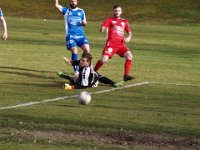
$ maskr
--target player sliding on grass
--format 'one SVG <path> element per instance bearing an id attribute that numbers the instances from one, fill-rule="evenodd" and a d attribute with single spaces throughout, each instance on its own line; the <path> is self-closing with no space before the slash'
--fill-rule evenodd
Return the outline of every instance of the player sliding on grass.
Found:
<path id="1" fill-rule="evenodd" d="M 0 7 L 0 21 L 2 25 L 3 29 L 3 33 L 2 37 L 5 41 L 8 37 L 7 26 L 5 19 L 3 15 L 3 13 Z"/>
<path id="2" fill-rule="evenodd" d="M 69 90 L 85 88 L 90 87 L 97 87 L 99 81 L 100 82 L 105 84 L 109 84 L 113 86 L 113 87 L 117 87 L 122 85 L 122 83 L 116 83 L 108 78 L 98 74 L 92 69 L 91 64 L 92 57 L 91 54 L 87 53 L 83 53 L 82 56 L 83 57 L 79 60 L 73 60 L 69 61 L 66 57 L 65 59 L 66 63 L 68 63 L 74 66 L 75 65 L 79 65 L 79 75 L 78 77 L 74 76 L 72 77 L 67 75 L 62 72 L 58 72 L 57 74 L 58 76 L 66 79 L 69 80 L 72 85 L 68 84 L 65 84 L 65 90 Z"/>
<path id="3" fill-rule="evenodd" d="M 115 5 L 113 8 L 113 14 L 114 16 L 109 18 L 102 23 L 101 25 L 100 32 L 103 32 L 107 30 L 108 35 L 107 36 L 107 41 L 103 51 L 102 57 L 98 61 L 95 66 L 94 70 L 97 71 L 108 61 L 108 59 L 112 58 L 115 53 L 116 53 L 121 57 L 125 58 L 126 59 L 124 67 L 125 68 L 123 80 L 125 81 L 132 80 L 136 77 L 134 77 L 129 75 L 130 70 L 132 65 L 132 55 L 130 51 L 126 46 L 124 43 L 128 43 L 130 40 L 132 36 L 128 21 L 125 20 L 121 18 L 122 10 L 121 6 L 119 5 Z M 125 30 L 128 35 L 125 39 L 124 35 L 124 32 Z"/>
<path id="4" fill-rule="evenodd" d="M 66 43 L 67 49 L 71 51 L 72 55 L 72 60 L 78 60 L 78 51 L 77 46 L 81 47 L 84 53 L 85 52 L 90 52 L 90 49 L 88 41 L 84 33 L 84 29 L 83 26 L 85 26 L 87 24 L 85 15 L 84 10 L 77 7 L 77 0 L 69 0 L 70 8 L 67 8 L 60 5 L 58 0 L 55 0 L 55 7 L 64 15 L 66 34 Z M 75 75 L 78 75 L 78 67 L 79 66 L 75 65 L 74 66 Z"/>

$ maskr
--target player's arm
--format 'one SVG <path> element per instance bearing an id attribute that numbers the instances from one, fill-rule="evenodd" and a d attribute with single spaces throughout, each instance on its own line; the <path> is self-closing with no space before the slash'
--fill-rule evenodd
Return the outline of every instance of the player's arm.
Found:
<path id="1" fill-rule="evenodd" d="M 3 27 L 4 33 L 3 31 L 3 36 L 2 36 L 5 41 L 8 37 L 7 26 L 7 25 L 4 17 L 2 16 L 1 15 L 0 20 L 1 22 Z"/>
<path id="2" fill-rule="evenodd" d="M 110 25 L 111 19 L 109 18 L 107 19 L 102 23 L 100 28 L 100 32 L 104 32 L 108 30 L 107 29 Z"/>
<path id="3" fill-rule="evenodd" d="M 62 11 L 62 7 L 59 3 L 59 0 L 55 0 L 55 6 L 61 13 Z"/>
<path id="4" fill-rule="evenodd" d="M 83 15 L 82 26 L 86 26 L 87 24 L 85 12 L 83 10 Z"/>
<path id="5" fill-rule="evenodd" d="M 124 38 L 124 42 L 126 43 L 130 42 L 132 35 L 132 33 L 128 22 L 126 22 L 125 30 L 127 34 L 127 36 L 128 37 Z"/>
<path id="6" fill-rule="evenodd" d="M 126 43 L 130 42 L 132 36 L 132 32 L 131 31 L 126 34 L 128 34 L 126 38 L 124 38 L 124 42 Z"/>
<path id="7" fill-rule="evenodd" d="M 101 26 L 100 28 L 100 32 L 105 32 L 107 28 L 105 26 Z"/>

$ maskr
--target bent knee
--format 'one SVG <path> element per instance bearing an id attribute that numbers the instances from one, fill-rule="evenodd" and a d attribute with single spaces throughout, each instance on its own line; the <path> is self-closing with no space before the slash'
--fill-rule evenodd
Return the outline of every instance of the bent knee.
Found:
<path id="1" fill-rule="evenodd" d="M 103 56 L 100 60 L 100 61 L 102 64 L 106 63 L 109 58 L 108 56 Z"/>
<path id="2" fill-rule="evenodd" d="M 132 60 L 133 58 L 133 57 L 130 51 L 127 51 L 124 55 L 123 57 L 126 59 Z"/>

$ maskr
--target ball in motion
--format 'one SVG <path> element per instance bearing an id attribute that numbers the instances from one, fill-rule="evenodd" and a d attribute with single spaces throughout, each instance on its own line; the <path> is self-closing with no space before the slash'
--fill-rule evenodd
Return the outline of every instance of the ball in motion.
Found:
<path id="1" fill-rule="evenodd" d="M 86 92 L 87 91 L 83 91 L 79 93 L 77 97 L 77 101 L 78 100 L 80 104 L 86 105 L 90 103 L 91 99 L 91 97 L 90 93 Z"/>

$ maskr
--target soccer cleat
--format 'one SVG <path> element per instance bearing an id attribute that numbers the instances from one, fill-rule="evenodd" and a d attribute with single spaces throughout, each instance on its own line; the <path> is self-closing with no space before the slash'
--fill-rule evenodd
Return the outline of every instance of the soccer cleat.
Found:
<path id="1" fill-rule="evenodd" d="M 120 81 L 122 82 L 115 83 L 114 82 L 113 87 L 118 88 L 116 87 L 120 87 L 124 85 L 124 81 Z"/>
<path id="2" fill-rule="evenodd" d="M 65 63 L 70 65 L 71 64 L 69 59 L 67 57 L 63 57 L 63 58 L 65 62 Z"/>
<path id="3" fill-rule="evenodd" d="M 132 80 L 136 78 L 133 76 L 128 75 L 124 75 L 124 76 L 123 80 L 126 81 Z"/>
<path id="4" fill-rule="evenodd" d="M 68 76 L 66 75 L 62 72 L 57 72 L 57 75 L 62 78 L 68 79 Z"/>

